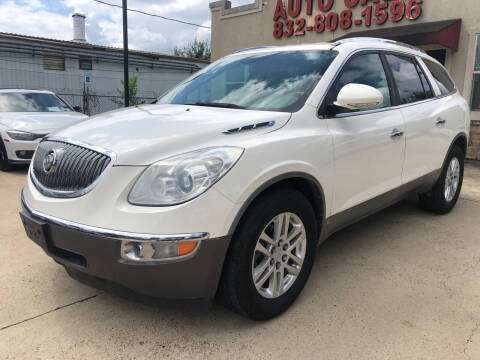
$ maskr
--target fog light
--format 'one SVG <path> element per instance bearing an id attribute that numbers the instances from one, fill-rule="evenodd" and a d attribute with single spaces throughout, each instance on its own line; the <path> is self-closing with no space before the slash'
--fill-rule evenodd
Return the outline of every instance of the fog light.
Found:
<path id="1" fill-rule="evenodd" d="M 156 261 L 176 258 L 188 255 L 194 252 L 199 245 L 198 242 L 180 242 L 162 241 L 146 242 L 123 240 L 121 246 L 121 258 L 129 260 L 145 262 L 152 261 Z"/>
<path id="2" fill-rule="evenodd" d="M 122 249 L 122 253 L 124 253 L 125 257 L 131 259 L 141 259 L 143 256 L 143 246 L 141 243 L 135 242 L 127 242 L 123 244 Z"/>

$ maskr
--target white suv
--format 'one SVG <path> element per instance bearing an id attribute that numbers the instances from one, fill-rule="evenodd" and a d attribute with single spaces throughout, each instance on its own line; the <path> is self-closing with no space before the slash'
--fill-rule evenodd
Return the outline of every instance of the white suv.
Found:
<path id="1" fill-rule="evenodd" d="M 270 319 L 286 309 L 300 293 L 310 273 L 318 245 L 335 231 L 398 201 L 409 194 L 419 194 L 422 207 L 440 214 L 448 213 L 454 206 L 460 194 L 469 128 L 469 107 L 444 68 L 422 51 L 398 43 L 373 39 L 356 39 L 325 44 L 247 49 L 222 59 L 188 79 L 159 99 L 158 104 L 136 107 L 103 114 L 73 125 L 43 140 L 36 151 L 22 196 L 23 208 L 21 215 L 28 235 L 73 276 L 84 280 L 100 278 L 142 293 L 167 298 L 193 299 L 218 297 L 236 312 L 257 319 Z"/>

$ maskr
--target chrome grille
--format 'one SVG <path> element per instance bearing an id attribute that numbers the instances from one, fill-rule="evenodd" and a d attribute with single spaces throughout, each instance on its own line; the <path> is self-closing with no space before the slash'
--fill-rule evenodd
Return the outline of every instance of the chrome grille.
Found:
<path id="1" fill-rule="evenodd" d="M 104 171 L 113 163 L 113 157 L 112 153 L 92 146 L 47 138 L 39 144 L 33 159 L 31 171 L 32 179 L 39 191 L 48 196 L 59 197 L 77 197 L 82 195 L 91 190 Z M 52 154 L 54 160 L 49 164 L 45 162 L 49 154 Z"/>

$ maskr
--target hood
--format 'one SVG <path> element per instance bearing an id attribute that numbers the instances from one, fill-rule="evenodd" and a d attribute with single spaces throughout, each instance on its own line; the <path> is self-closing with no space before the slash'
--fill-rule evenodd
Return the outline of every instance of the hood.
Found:
<path id="1" fill-rule="evenodd" d="M 95 116 L 53 134 L 57 136 L 80 141 L 105 148 L 116 153 L 117 157 L 116 165 L 149 165 L 164 158 L 190 151 L 213 146 L 239 145 L 245 137 L 257 136 L 278 129 L 286 124 L 291 117 L 290 113 L 244 110 L 182 105 L 160 105 L 149 105 L 119 110 Z M 269 125 L 252 129 L 248 126 L 267 122 Z M 224 134 L 225 131 L 242 128 L 245 130 Z"/>
<path id="2" fill-rule="evenodd" d="M 47 134 L 72 124 L 75 122 L 86 118 L 86 115 L 74 112 L 40 112 L 36 113 L 32 112 L 16 113 L 10 113 L 6 112 L 4 113 L 0 113 L 0 123 L 10 129 L 42 134 Z"/>

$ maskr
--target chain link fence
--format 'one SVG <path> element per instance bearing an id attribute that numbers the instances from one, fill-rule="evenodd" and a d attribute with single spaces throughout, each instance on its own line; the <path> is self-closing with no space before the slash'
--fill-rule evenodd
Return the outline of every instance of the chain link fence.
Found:
<path id="1" fill-rule="evenodd" d="M 100 95 L 86 92 L 82 94 L 62 93 L 57 94 L 70 105 L 74 107 L 78 107 L 82 113 L 90 116 L 113 110 L 122 108 L 124 103 L 124 98 L 120 96 Z M 137 97 L 142 104 L 149 104 L 157 100 L 155 97 Z"/>

